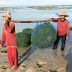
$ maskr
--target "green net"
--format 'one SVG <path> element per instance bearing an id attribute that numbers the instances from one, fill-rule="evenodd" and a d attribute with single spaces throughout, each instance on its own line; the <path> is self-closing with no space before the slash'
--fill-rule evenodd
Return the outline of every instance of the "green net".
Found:
<path id="1" fill-rule="evenodd" d="M 18 46 L 21 47 L 29 47 L 27 46 L 31 45 L 31 34 L 33 30 L 28 28 L 26 29 L 23 30 L 23 31 L 16 34 L 18 41 Z"/>
<path id="2" fill-rule="evenodd" d="M 22 33 L 32 34 L 33 29 L 27 28 L 25 30 L 24 28 L 22 32 L 24 32 Z"/>
<path id="3" fill-rule="evenodd" d="M 38 48 L 46 48 L 52 45 L 56 39 L 56 30 L 53 26 L 53 25 L 48 22 L 47 23 L 41 24 L 36 26 L 33 31 L 31 36 L 31 40 L 33 45 Z"/>

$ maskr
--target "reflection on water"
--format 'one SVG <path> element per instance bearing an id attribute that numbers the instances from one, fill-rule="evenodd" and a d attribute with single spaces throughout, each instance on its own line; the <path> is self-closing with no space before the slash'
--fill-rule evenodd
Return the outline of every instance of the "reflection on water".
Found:
<path id="1" fill-rule="evenodd" d="M 54 57 L 56 65 L 56 68 L 58 72 L 60 71 L 61 72 L 66 72 L 67 62 L 65 58 L 65 52 L 63 51 L 57 52 L 57 50 L 53 50 Z M 58 56 L 58 54 L 59 54 L 59 55 Z"/>
<path id="2" fill-rule="evenodd" d="M 65 72 L 72 72 L 72 47 L 71 47 L 68 54 L 67 54 L 66 58 L 68 62 L 68 64 L 67 71 Z"/>

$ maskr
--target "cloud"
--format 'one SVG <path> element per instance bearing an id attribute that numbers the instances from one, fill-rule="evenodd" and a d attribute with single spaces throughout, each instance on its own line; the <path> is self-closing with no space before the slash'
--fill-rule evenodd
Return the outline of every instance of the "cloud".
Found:
<path id="1" fill-rule="evenodd" d="M 0 6 L 1 5 L 7 4 L 4 2 L 0 2 Z"/>

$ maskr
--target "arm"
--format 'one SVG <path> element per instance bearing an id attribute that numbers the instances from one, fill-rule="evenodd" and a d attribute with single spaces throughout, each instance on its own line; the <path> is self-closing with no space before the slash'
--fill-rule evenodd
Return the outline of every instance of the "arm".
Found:
<path id="1" fill-rule="evenodd" d="M 50 21 L 57 22 L 58 22 L 58 20 L 54 20 L 54 18 L 50 18 Z"/>
<path id="2" fill-rule="evenodd" d="M 5 29 L 8 31 L 6 32 L 10 32 L 10 33 L 14 30 L 15 26 L 13 22 L 12 21 L 10 26 L 7 25 L 9 24 L 5 24 Z"/>
<path id="3" fill-rule="evenodd" d="M 67 36 L 66 36 L 68 40 L 69 36 L 70 27 L 69 29 L 69 23 L 68 21 L 67 28 Z"/>
<path id="4" fill-rule="evenodd" d="M 4 33 L 4 29 L 3 27 L 2 39 L 0 44 L 3 46 L 6 40 L 6 38 Z"/>

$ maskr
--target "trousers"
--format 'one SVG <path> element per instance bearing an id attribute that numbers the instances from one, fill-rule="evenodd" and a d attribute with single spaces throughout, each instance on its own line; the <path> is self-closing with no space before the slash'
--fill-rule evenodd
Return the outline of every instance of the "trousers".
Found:
<path id="1" fill-rule="evenodd" d="M 15 68 L 19 67 L 18 66 L 18 48 L 16 47 L 12 48 L 14 47 L 10 47 L 7 49 L 8 59 L 11 67 L 15 65 Z"/>
<path id="2" fill-rule="evenodd" d="M 61 50 L 63 50 L 65 46 L 66 36 L 67 34 L 60 36 L 59 37 L 57 33 L 57 37 L 55 42 L 54 43 L 53 48 L 57 48 L 58 44 L 58 43 L 61 37 L 61 43 L 62 41 L 61 46 Z"/>

